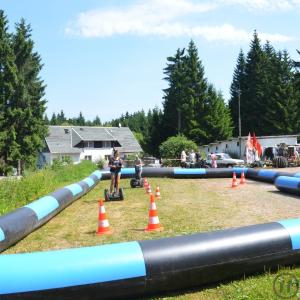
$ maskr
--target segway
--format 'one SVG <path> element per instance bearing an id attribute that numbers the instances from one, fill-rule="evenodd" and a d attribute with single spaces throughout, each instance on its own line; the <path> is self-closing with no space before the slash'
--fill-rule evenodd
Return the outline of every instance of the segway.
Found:
<path id="1" fill-rule="evenodd" d="M 110 193 L 109 189 L 105 189 L 104 192 L 105 201 L 117 201 L 124 200 L 124 193 L 123 188 L 119 188 L 118 192 L 117 189 L 117 176 L 115 176 L 114 179 L 114 189 L 113 193 Z"/>
<path id="2" fill-rule="evenodd" d="M 132 178 L 130 182 L 131 187 L 134 188 L 139 187 L 143 187 L 144 185 L 144 179 L 140 177 L 142 176 L 139 174 L 141 174 L 140 169 L 137 167 L 135 167 L 135 178 Z"/>

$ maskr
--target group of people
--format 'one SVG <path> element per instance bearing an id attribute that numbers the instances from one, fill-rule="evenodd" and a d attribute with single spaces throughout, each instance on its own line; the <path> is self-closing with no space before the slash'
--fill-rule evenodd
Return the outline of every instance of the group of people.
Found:
<path id="1" fill-rule="evenodd" d="M 187 166 L 187 163 L 191 163 L 193 164 L 199 161 L 200 156 L 198 152 L 194 153 L 196 152 L 192 149 L 187 154 L 184 149 L 181 153 L 180 163 L 181 161 L 181 167 L 184 168 Z"/>
<path id="2" fill-rule="evenodd" d="M 193 164 L 199 162 L 200 156 L 200 155 L 197 151 L 195 154 L 194 150 L 190 150 L 187 155 L 184 149 L 181 153 L 180 162 L 182 168 L 186 168 L 188 163 Z M 211 159 L 211 167 L 213 168 L 217 168 L 217 157 L 215 154 L 211 153 L 210 155 Z"/>

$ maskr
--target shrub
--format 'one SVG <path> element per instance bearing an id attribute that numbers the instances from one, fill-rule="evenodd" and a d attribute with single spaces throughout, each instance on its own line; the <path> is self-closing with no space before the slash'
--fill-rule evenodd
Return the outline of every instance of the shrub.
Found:
<path id="1" fill-rule="evenodd" d="M 13 210 L 37 199 L 67 185 L 83 179 L 86 176 L 90 175 L 93 171 L 97 169 L 96 165 L 90 161 L 84 161 L 76 165 L 63 165 L 57 169 L 48 168 L 33 172 L 27 171 L 22 179 L 4 179 L 0 181 L 0 216 Z"/>
<path id="2" fill-rule="evenodd" d="M 164 158 L 180 158 L 180 156 L 183 149 L 187 152 L 191 151 L 189 150 L 194 150 L 196 153 L 198 150 L 198 148 L 195 142 L 192 141 L 187 139 L 186 137 L 182 135 L 177 135 L 179 136 L 175 136 L 171 137 L 161 144 L 159 148 L 159 152 L 161 157 Z"/>

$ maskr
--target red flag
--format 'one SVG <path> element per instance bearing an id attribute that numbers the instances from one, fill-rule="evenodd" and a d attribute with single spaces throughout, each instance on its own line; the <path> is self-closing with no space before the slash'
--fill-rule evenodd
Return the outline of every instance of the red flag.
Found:
<path id="1" fill-rule="evenodd" d="M 258 140 L 257 139 L 255 135 L 255 133 L 253 133 L 252 140 L 253 147 L 257 150 L 258 156 L 261 157 L 262 155 L 262 147 Z"/>
<path id="2" fill-rule="evenodd" d="M 255 133 L 253 133 L 252 138 L 252 143 L 253 147 L 257 150 L 257 142 L 258 142 L 256 138 Z"/>

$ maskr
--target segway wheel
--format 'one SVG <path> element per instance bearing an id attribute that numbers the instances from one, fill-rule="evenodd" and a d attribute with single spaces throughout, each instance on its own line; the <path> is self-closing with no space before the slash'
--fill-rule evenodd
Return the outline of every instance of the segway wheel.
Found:
<path id="1" fill-rule="evenodd" d="M 124 195 L 123 188 L 119 188 L 119 196 L 120 200 L 124 200 Z"/>
<path id="2" fill-rule="evenodd" d="M 140 188 L 141 187 L 145 186 L 144 185 L 144 180 L 142 177 L 139 181 Z"/>
<path id="3" fill-rule="evenodd" d="M 130 184 L 131 188 L 135 188 L 136 187 L 135 183 L 135 179 L 133 178 L 130 180 Z"/>
<path id="4" fill-rule="evenodd" d="M 104 195 L 105 201 L 109 201 L 110 199 L 110 197 L 108 189 L 105 189 L 104 191 Z"/>

